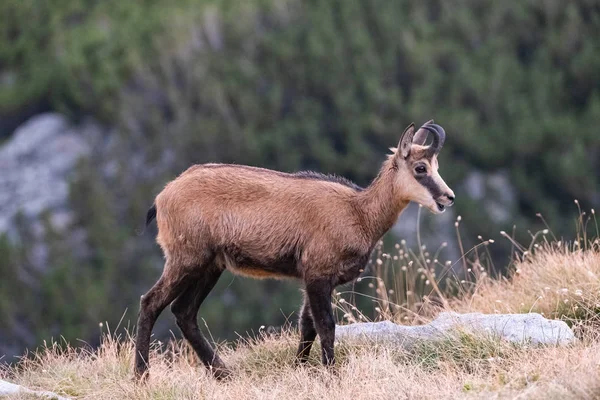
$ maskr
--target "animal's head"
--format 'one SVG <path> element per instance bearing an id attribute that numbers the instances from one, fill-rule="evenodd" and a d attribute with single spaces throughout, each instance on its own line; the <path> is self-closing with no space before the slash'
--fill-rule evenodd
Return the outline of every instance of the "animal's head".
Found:
<path id="1" fill-rule="evenodd" d="M 453 192 L 447 185 L 438 172 L 438 155 L 445 141 L 445 130 L 431 120 L 425 124 L 415 132 L 414 124 L 409 125 L 403 133 L 398 146 L 393 156 L 397 171 L 396 183 L 407 200 L 414 201 L 426 207 L 436 214 L 444 212 L 445 208 L 453 205 L 455 196 Z M 429 132 L 434 137 L 430 145 L 425 145 Z"/>

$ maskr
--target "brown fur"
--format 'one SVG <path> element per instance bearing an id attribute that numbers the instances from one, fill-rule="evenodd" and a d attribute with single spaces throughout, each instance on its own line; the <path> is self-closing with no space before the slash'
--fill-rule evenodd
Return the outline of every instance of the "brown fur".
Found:
<path id="1" fill-rule="evenodd" d="M 157 240 L 169 262 L 179 265 L 196 265 L 201 262 L 197 249 L 210 245 L 216 256 L 217 263 L 237 274 L 266 277 L 283 275 L 276 272 L 260 271 L 260 265 L 247 265 L 236 263 L 226 249 L 233 244 L 252 259 L 266 264 L 275 262 L 285 253 L 298 251 L 294 255 L 301 263 L 295 277 L 309 279 L 311 275 L 322 276 L 325 268 L 340 268 L 329 264 L 342 251 L 367 252 L 379 238 L 395 221 L 406 202 L 381 197 L 390 191 L 386 188 L 378 189 L 394 174 L 382 171 L 379 184 L 362 193 L 338 183 L 313 179 L 296 179 L 294 175 L 243 166 L 210 164 L 191 168 L 166 186 L 156 199 L 157 217 L 159 232 Z"/>
<path id="2" fill-rule="evenodd" d="M 437 212 L 437 202 L 448 200 L 432 199 L 432 188 L 414 178 L 412 169 L 416 164 L 428 166 L 427 184 L 441 190 L 451 202 L 453 195 L 437 173 L 437 156 L 427 159 L 427 147 L 405 142 L 412 139 L 414 128 L 411 124 L 398 147 L 408 154 L 405 158 L 397 150 L 384 163 L 376 179 L 364 191 L 345 180 L 313 173 L 289 174 L 254 167 L 220 164 L 194 165 L 167 185 L 155 199 L 156 217 L 159 231 L 157 240 L 165 255 L 166 263 L 161 279 L 143 299 L 138 326 L 138 353 L 136 359 L 136 374 L 142 375 L 147 369 L 147 344 L 154 321 L 163 308 L 178 297 L 194 298 L 192 283 L 202 287 L 197 296 L 203 301 L 223 270 L 256 278 L 297 278 L 303 282 L 307 292 L 301 319 L 301 343 L 298 353 L 299 361 L 305 361 L 316 333 L 320 333 L 323 350 L 323 363 L 333 363 L 333 333 L 334 325 L 329 296 L 335 286 L 355 279 L 363 269 L 375 244 L 392 226 L 410 201 L 416 201 Z M 198 300 L 188 308 L 178 304 L 174 312 L 179 310 L 178 323 L 204 363 L 220 372 L 226 369 L 201 336 L 195 322 Z"/>

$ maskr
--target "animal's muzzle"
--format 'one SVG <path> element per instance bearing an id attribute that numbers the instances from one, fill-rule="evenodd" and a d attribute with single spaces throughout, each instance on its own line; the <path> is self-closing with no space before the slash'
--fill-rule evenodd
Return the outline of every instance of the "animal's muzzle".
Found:
<path id="1" fill-rule="evenodd" d="M 439 211 L 444 211 L 446 207 L 450 207 L 454 204 L 455 196 L 452 194 L 445 194 L 441 196 L 436 200 L 436 204 L 437 206 Z"/>

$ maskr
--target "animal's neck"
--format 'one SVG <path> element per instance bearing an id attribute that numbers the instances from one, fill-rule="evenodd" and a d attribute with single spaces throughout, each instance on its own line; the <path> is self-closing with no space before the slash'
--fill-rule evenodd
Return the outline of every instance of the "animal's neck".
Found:
<path id="1" fill-rule="evenodd" d="M 405 199 L 402 193 L 397 193 L 398 189 L 394 182 L 396 171 L 392 166 L 391 160 L 388 160 L 383 166 L 379 174 L 367 188 L 361 194 L 359 207 L 360 207 L 363 225 L 366 234 L 373 243 L 380 239 L 394 224 L 397 220 L 400 214 L 407 206 L 409 201 Z"/>

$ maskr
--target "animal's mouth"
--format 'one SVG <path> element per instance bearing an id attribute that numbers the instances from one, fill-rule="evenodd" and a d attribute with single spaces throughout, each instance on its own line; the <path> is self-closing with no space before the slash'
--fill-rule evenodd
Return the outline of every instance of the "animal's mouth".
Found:
<path id="1" fill-rule="evenodd" d="M 446 206 L 438 202 L 436 202 L 437 207 L 440 212 L 441 212 L 445 211 L 446 207 Z"/>

